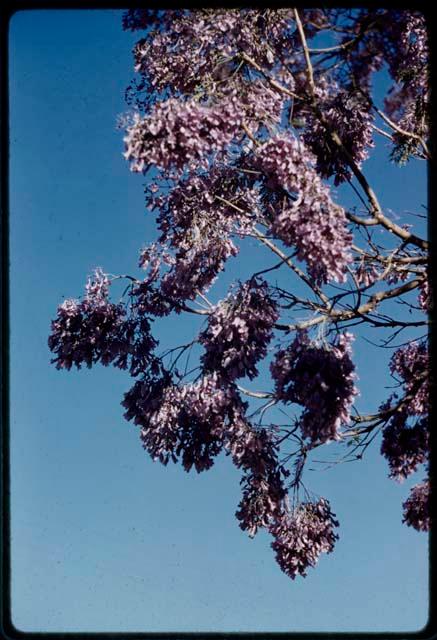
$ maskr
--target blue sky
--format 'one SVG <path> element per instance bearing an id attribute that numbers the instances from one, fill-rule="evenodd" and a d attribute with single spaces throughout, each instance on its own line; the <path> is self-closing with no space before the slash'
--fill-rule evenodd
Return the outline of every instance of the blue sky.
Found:
<path id="1" fill-rule="evenodd" d="M 57 305 L 65 297 L 81 296 L 87 275 L 98 265 L 112 273 L 135 273 L 139 249 L 155 235 L 152 217 L 145 212 L 141 177 L 131 174 L 123 157 L 123 133 L 115 128 L 117 115 L 127 110 L 123 92 L 133 74 L 131 48 L 137 36 L 122 31 L 120 11 L 47 11 L 17 12 L 10 23 L 10 126 L 11 358 L 10 381 L 11 427 L 12 613 L 14 626 L 23 631 L 411 631 L 426 625 L 428 606 L 428 537 L 401 524 L 401 505 L 410 487 L 424 477 L 420 472 L 400 486 L 388 478 L 377 440 L 360 463 L 338 465 L 328 471 L 306 472 L 306 485 L 329 500 L 340 521 L 340 539 L 333 554 L 324 557 L 306 579 L 289 580 L 275 563 L 268 535 L 261 533 L 252 541 L 239 529 L 234 513 L 239 501 L 239 475 L 228 458 L 221 457 L 210 472 L 186 474 L 180 467 L 154 464 L 141 447 L 136 427 L 124 420 L 120 400 L 132 383 L 127 373 L 103 368 L 65 373 L 51 367 L 47 338 Z M 384 207 L 397 211 L 418 211 L 426 201 L 425 165 L 415 163 L 401 169 L 388 164 L 384 143 L 364 168 Z M 360 408 L 371 411 L 388 393 L 384 367 L 390 354 L 373 349 L 360 337 L 355 344 L 355 356 L 360 377 Z M 173 317 L 156 323 L 155 334 L 164 346 L 184 343 L 199 323 L 198 318 Z M 249 273 L 252 264 L 274 264 L 268 256 L 254 258 L 231 262 L 223 277 L 226 284 Z M 219 297 L 226 290 L 221 283 L 212 292 Z M 344 205 L 351 194 L 338 190 Z"/>

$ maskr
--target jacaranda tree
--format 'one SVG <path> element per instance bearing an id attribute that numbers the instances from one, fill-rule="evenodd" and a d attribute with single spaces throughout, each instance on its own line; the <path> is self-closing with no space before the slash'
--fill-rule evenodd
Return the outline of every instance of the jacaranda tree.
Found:
<path id="1" fill-rule="evenodd" d="M 100 363 L 127 369 L 135 381 L 122 400 L 126 418 L 138 426 L 143 447 L 156 461 L 181 463 L 186 470 L 206 471 L 223 451 L 241 471 L 242 496 L 236 514 L 240 527 L 253 537 L 263 527 L 273 536 L 272 546 L 280 568 L 293 579 L 316 564 L 321 553 L 334 550 L 338 523 L 327 498 L 312 495 L 301 479 L 314 450 L 334 440 L 348 460 L 359 459 L 377 434 L 382 433 L 381 453 L 386 459 L 389 476 L 399 481 L 418 470 L 421 477 L 403 503 L 403 521 L 418 530 L 429 530 L 429 480 L 425 477 L 429 453 L 427 316 L 430 300 L 427 272 L 427 241 L 410 222 L 424 218 L 419 212 L 406 223 L 383 208 L 366 176 L 365 163 L 378 138 L 390 147 L 388 161 L 400 164 L 429 160 L 428 125 L 428 57 L 426 19 L 420 12 L 380 9 L 271 9 L 131 10 L 123 14 L 123 29 L 142 32 L 134 50 L 136 78 L 127 88 L 128 114 L 124 117 L 126 158 L 132 171 L 146 175 L 146 206 L 156 213 L 158 238 L 140 251 L 141 277 L 111 275 L 98 268 L 89 279 L 81 300 L 66 299 L 59 307 L 48 342 L 58 370 Z M 380 332 L 379 346 L 392 349 L 388 377 L 395 389 L 371 414 L 362 415 L 354 406 L 359 384 L 353 356 L 354 335 L 367 325 Z M 153 321 L 171 314 L 198 314 L 203 322 L 190 343 L 161 349 L 152 334 Z M 269 266 L 233 283 L 224 299 L 209 299 L 211 286 L 237 255 L 244 265 L 255 241 L 272 259 Z M 124 277 L 127 286 L 120 302 L 110 301 L 110 286 Z M 389 78 L 387 95 L 375 95 L 374 77 L 382 72 Z M 269 371 L 270 389 L 260 391 L 253 382 L 263 369 Z M 349 187 L 357 205 L 343 207 L 338 194 Z M 199 359 L 184 367 L 180 365 L 195 344 Z M 285 422 L 269 421 L 269 412 L 280 409 L 288 416 Z"/>

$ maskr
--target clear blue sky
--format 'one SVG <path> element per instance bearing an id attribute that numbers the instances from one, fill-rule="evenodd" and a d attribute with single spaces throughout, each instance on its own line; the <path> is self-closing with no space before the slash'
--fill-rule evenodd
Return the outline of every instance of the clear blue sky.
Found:
<path id="1" fill-rule="evenodd" d="M 131 47 L 137 36 L 122 32 L 120 11 L 47 11 L 18 12 L 10 24 L 10 60 L 11 402 L 12 615 L 16 628 L 25 631 L 415 631 L 426 625 L 428 612 L 428 537 L 401 524 L 402 503 L 410 487 L 424 477 L 420 472 L 400 486 L 388 478 L 377 439 L 362 462 L 339 465 L 328 471 L 306 472 L 306 485 L 329 499 L 340 521 L 340 537 L 333 554 L 322 557 L 317 568 L 294 582 L 281 573 L 270 548 L 270 537 L 262 532 L 252 541 L 239 529 L 234 513 L 239 500 L 239 475 L 228 458 L 220 458 L 209 473 L 188 475 L 179 467 L 154 464 L 142 448 L 136 428 L 123 419 L 120 401 L 132 383 L 127 373 L 103 368 L 65 373 L 50 366 L 47 338 L 57 305 L 63 298 L 81 296 L 87 274 L 97 265 L 112 273 L 135 273 L 139 248 L 154 236 L 153 219 L 145 212 L 141 177 L 131 174 L 123 157 L 122 132 L 116 130 L 116 116 L 127 109 L 122 95 L 133 73 Z M 425 166 L 413 163 L 402 170 L 388 164 L 385 145 L 364 168 L 384 206 L 397 212 L 418 210 L 426 201 Z M 354 348 L 361 386 L 360 408 L 372 410 L 388 393 L 384 368 L 390 353 L 380 354 L 359 337 Z M 196 319 L 175 317 L 156 324 L 156 335 L 164 345 L 182 343 L 191 333 Z M 225 274 L 226 283 L 241 275 L 252 263 L 234 261 Z"/>

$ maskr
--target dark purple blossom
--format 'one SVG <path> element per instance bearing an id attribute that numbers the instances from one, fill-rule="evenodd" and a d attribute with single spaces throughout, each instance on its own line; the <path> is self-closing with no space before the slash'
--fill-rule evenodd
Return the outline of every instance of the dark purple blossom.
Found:
<path id="1" fill-rule="evenodd" d="M 233 387 L 223 386 L 216 374 L 203 377 L 199 382 L 179 386 L 164 378 L 153 381 L 146 380 L 136 382 L 133 388 L 126 394 L 122 404 L 126 409 L 125 417 L 140 426 L 143 446 L 154 459 L 159 459 L 164 465 L 171 461 L 176 462 L 181 458 L 183 467 L 188 471 L 194 466 L 198 472 L 209 469 L 213 464 L 213 459 L 223 448 L 228 439 L 228 432 L 234 423 L 241 420 L 245 407 Z"/>
<path id="2" fill-rule="evenodd" d="M 273 326 L 278 318 L 277 306 L 269 294 L 269 288 L 265 281 L 250 280 L 240 286 L 237 291 L 218 304 L 213 312 L 209 317 L 207 327 L 200 335 L 200 342 L 205 346 L 205 352 L 201 359 L 205 371 L 216 371 L 230 379 L 247 376 L 252 379 L 259 374 L 255 364 L 267 355 L 267 346 L 271 339 Z"/>
<path id="3" fill-rule="evenodd" d="M 422 464 L 428 459 L 429 447 L 429 439 L 428 422 L 427 418 L 423 418 L 417 422 L 414 426 L 407 426 L 407 415 L 403 412 L 398 412 L 393 416 L 388 424 L 384 429 L 381 447 L 381 454 L 388 460 L 390 471 L 390 477 L 400 481 L 412 474 Z"/>
<path id="4" fill-rule="evenodd" d="M 406 409 L 409 415 L 425 415 L 428 413 L 429 399 L 429 384 L 428 380 L 429 362 L 428 350 L 426 342 L 412 342 L 406 346 L 399 349 L 394 353 L 390 362 L 390 370 L 393 376 L 399 379 L 404 389 L 405 393 L 411 397 L 408 402 Z"/>
<path id="5" fill-rule="evenodd" d="M 403 522 L 419 531 L 430 531 L 430 485 L 428 479 L 423 482 L 416 485 L 411 489 L 409 498 L 403 503 L 403 507 L 404 511 L 403 516 Z"/>
<path id="6" fill-rule="evenodd" d="M 281 508 L 282 502 L 286 494 L 280 474 L 277 470 L 265 474 L 250 472 L 246 473 L 242 480 L 243 486 L 243 495 L 236 512 L 236 516 L 240 523 L 240 527 L 243 531 L 247 531 L 250 537 L 254 537 L 259 528 L 268 528 L 280 512 Z"/>
<path id="7" fill-rule="evenodd" d="M 57 356 L 51 360 L 58 369 L 64 368 L 68 370 L 74 365 L 79 369 L 84 362 L 89 367 L 100 361 L 105 366 L 112 364 L 125 370 L 129 365 L 131 374 L 135 376 L 146 369 L 150 363 L 152 351 L 157 344 L 150 332 L 150 323 L 147 317 L 128 317 L 125 305 L 111 303 L 108 298 L 109 279 L 97 268 L 94 280 L 89 279 L 86 288 L 86 297 L 81 301 L 67 299 L 58 308 L 57 317 L 52 323 L 52 331 L 48 340 L 49 349 Z"/>
<path id="8" fill-rule="evenodd" d="M 352 173 L 344 156 L 338 146 L 333 143 L 330 134 L 334 131 L 339 137 L 343 146 L 358 167 L 361 167 L 362 163 L 368 156 L 368 149 L 374 146 L 372 135 L 372 124 L 374 119 L 369 111 L 370 105 L 365 103 L 354 94 L 339 91 L 333 95 L 326 95 L 318 104 L 325 121 L 323 125 L 317 114 L 312 114 L 306 121 L 307 126 L 303 138 L 306 144 L 316 156 L 317 160 L 316 169 L 322 177 L 327 178 L 334 176 L 334 181 L 336 185 L 352 177 Z"/>
<path id="9" fill-rule="evenodd" d="M 351 359 L 351 342 L 353 337 L 350 333 L 341 334 L 333 344 L 319 345 L 311 341 L 305 331 L 300 331 L 288 349 L 278 351 L 271 367 L 277 397 L 283 401 L 297 403 L 305 408 L 299 420 L 299 424 L 303 437 L 309 439 L 312 444 L 340 439 L 340 426 L 349 422 L 350 408 L 357 393 L 355 385 L 355 367 Z"/>
<path id="10" fill-rule="evenodd" d="M 430 311 L 431 307 L 431 293 L 428 278 L 426 278 L 421 284 L 419 288 L 418 303 L 422 310 L 426 312 Z"/>
<path id="11" fill-rule="evenodd" d="M 243 495 L 237 511 L 236 516 L 240 523 L 240 528 L 245 531 L 252 537 L 257 533 L 258 528 L 267 528 L 282 509 L 282 503 L 286 493 L 284 485 L 284 471 L 280 466 L 278 460 L 278 446 L 272 433 L 263 429 L 255 430 L 247 421 L 241 420 L 234 423 L 229 431 L 228 440 L 226 445 L 235 465 L 245 471 L 241 483 L 243 487 Z"/>
<path id="12" fill-rule="evenodd" d="M 321 554 L 332 552 L 338 536 L 333 530 L 340 525 L 331 511 L 329 502 L 323 497 L 317 502 L 308 502 L 299 504 L 290 512 L 284 512 L 269 530 L 275 539 L 271 546 L 275 553 L 276 559 L 282 571 L 288 575 L 291 579 L 295 579 L 298 574 L 305 577 L 308 567 L 315 567 Z"/>

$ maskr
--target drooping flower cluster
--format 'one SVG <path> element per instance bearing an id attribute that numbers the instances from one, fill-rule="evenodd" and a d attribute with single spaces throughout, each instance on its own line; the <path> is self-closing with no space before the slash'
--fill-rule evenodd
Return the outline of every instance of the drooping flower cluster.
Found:
<path id="1" fill-rule="evenodd" d="M 400 379 L 406 395 L 411 396 L 406 406 L 406 410 L 409 415 L 425 415 L 428 413 L 429 397 L 429 383 L 428 379 L 429 363 L 428 349 L 425 341 L 420 342 L 412 342 L 406 346 L 399 349 L 394 353 L 390 362 L 390 370 L 393 376 Z"/>
<path id="2" fill-rule="evenodd" d="M 239 521 L 239 526 L 243 531 L 247 531 L 249 536 L 252 537 L 256 534 L 259 528 L 268 528 L 273 520 L 276 518 L 281 507 L 281 503 L 285 495 L 285 491 L 281 479 L 279 471 L 276 470 L 265 474 L 247 472 L 243 478 L 243 495 L 235 515 Z"/>
<path id="3" fill-rule="evenodd" d="M 294 580 L 297 575 L 306 576 L 307 569 L 316 565 L 321 554 L 332 552 L 338 536 L 333 530 L 340 525 L 331 511 L 329 502 L 322 497 L 317 503 L 310 502 L 302 503 L 296 507 L 289 513 L 284 513 L 270 530 L 275 539 L 271 545 L 275 553 L 277 562 L 284 573 Z"/>
<path id="4" fill-rule="evenodd" d="M 52 331 L 48 340 L 49 349 L 57 356 L 50 361 L 59 369 L 64 368 L 68 370 L 74 365 L 79 369 L 84 362 L 89 367 L 99 361 L 105 366 L 112 364 L 125 370 L 129 366 L 132 375 L 136 375 L 149 365 L 152 352 L 157 343 L 150 333 L 150 323 L 147 317 L 127 317 L 126 310 L 122 304 L 116 305 L 108 300 L 109 280 L 98 268 L 93 279 L 88 281 L 85 298 L 81 301 L 66 299 L 58 308 L 57 317 L 52 323 Z"/>
<path id="5" fill-rule="evenodd" d="M 274 137 L 257 149 L 253 167 L 262 171 L 265 176 L 265 185 L 264 196 L 265 214 L 270 223 L 271 231 L 287 245 L 297 247 L 297 258 L 306 262 L 310 276 L 318 283 L 332 281 L 343 282 L 346 278 L 346 268 L 352 259 L 350 250 L 352 237 L 348 230 L 344 210 L 332 201 L 328 187 L 323 184 L 313 166 L 314 158 L 304 145 L 291 136 L 283 134 Z"/>
<path id="6" fill-rule="evenodd" d="M 393 47 L 387 57 L 389 62 L 390 71 L 400 90 L 411 98 L 421 97 L 426 100 L 428 89 L 428 73 L 429 55 L 428 36 L 425 16 L 421 12 L 404 11 L 399 22 L 394 27 L 393 37 L 397 37 L 396 47 Z"/>
<path id="7" fill-rule="evenodd" d="M 388 424 L 384 429 L 381 447 L 381 454 L 388 460 L 390 471 L 389 476 L 400 482 L 416 471 L 419 465 L 424 463 L 428 459 L 429 449 L 429 439 L 428 422 L 427 418 L 423 418 L 417 422 L 414 426 L 407 426 L 407 416 L 405 412 L 398 412 L 393 416 Z"/>
<path id="8" fill-rule="evenodd" d="M 409 498 L 403 503 L 404 514 L 403 512 L 403 522 L 419 531 L 430 531 L 430 484 L 428 480 L 425 481 L 416 485 L 411 489 Z"/>
<path id="9" fill-rule="evenodd" d="M 321 176 L 327 178 L 334 176 L 334 183 L 337 185 L 351 177 L 352 173 L 345 158 L 337 145 L 332 142 L 330 134 L 334 131 L 339 137 L 343 146 L 358 167 L 361 167 L 362 162 L 368 157 L 368 149 L 374 146 L 372 135 L 372 128 L 373 118 L 368 107 L 354 94 L 339 91 L 335 96 L 327 96 L 318 104 L 325 121 L 323 125 L 318 115 L 312 113 L 307 122 L 307 126 L 303 138 L 306 144 L 316 156 L 317 160 L 316 168 Z"/>
<path id="10" fill-rule="evenodd" d="M 266 282 L 262 280 L 250 280 L 240 286 L 236 292 L 217 305 L 213 313 L 209 316 L 207 328 L 200 334 L 199 340 L 205 347 L 205 352 L 201 359 L 205 371 L 216 371 L 231 380 L 248 375 L 251 380 L 259 374 L 255 364 L 266 356 L 267 346 L 272 336 L 272 328 L 278 317 L 277 306 L 269 294 L 269 288 Z"/>
<path id="11" fill-rule="evenodd" d="M 319 345 L 310 341 L 307 331 L 300 331 L 287 349 L 278 351 L 271 365 L 271 373 L 275 383 L 276 396 L 282 401 L 301 404 L 304 408 L 299 424 L 303 437 L 308 438 L 311 443 L 320 443 L 339 439 L 339 428 L 349 420 L 351 406 L 357 393 L 354 383 L 355 377 L 355 367 L 351 359 L 351 343 L 353 336 L 348 333 L 341 334 L 333 344 Z"/>
<path id="12" fill-rule="evenodd" d="M 385 107 L 388 114 L 402 131 L 394 131 L 393 140 L 395 144 L 392 155 L 393 159 L 402 164 L 408 160 L 409 156 L 421 151 L 420 137 L 425 141 L 428 135 L 429 107 L 429 90 L 428 67 L 429 53 L 427 29 L 424 15 L 420 13 L 405 11 L 402 23 L 396 34 L 398 40 L 392 54 L 388 56 L 390 70 L 395 82 L 394 86 L 385 100 Z"/>
<path id="13" fill-rule="evenodd" d="M 191 173 L 177 184 L 167 195 L 157 194 L 149 188 L 148 201 L 150 209 L 159 211 L 157 221 L 161 233 L 158 243 L 150 245 L 142 252 L 141 266 L 149 270 L 148 283 L 160 279 L 159 292 L 154 289 L 153 301 L 150 292 L 152 287 L 140 287 L 145 306 L 155 307 L 160 314 L 166 308 L 178 308 L 183 301 L 193 299 L 201 292 L 205 293 L 214 281 L 229 257 L 237 255 L 238 249 L 231 238 L 232 233 L 243 236 L 252 230 L 256 217 L 257 196 L 256 189 L 249 189 L 235 172 L 226 167 L 214 166 L 205 174 Z M 160 273 L 163 266 L 168 267 L 167 271 Z"/>
<path id="14" fill-rule="evenodd" d="M 243 495 L 238 507 L 236 514 L 241 529 L 248 532 L 249 536 L 253 537 L 257 532 L 258 528 L 268 528 L 275 519 L 281 512 L 283 500 L 286 494 L 283 481 L 284 471 L 279 465 L 277 456 L 278 448 L 271 433 L 264 430 L 255 431 L 247 422 L 241 421 L 231 429 L 228 444 L 228 449 L 236 466 L 243 469 L 244 473 L 241 483 L 243 487 Z"/>
<path id="15" fill-rule="evenodd" d="M 231 256 L 235 256 L 238 250 L 230 238 L 220 234 L 219 228 L 212 228 L 210 234 L 200 234 L 197 238 L 193 238 L 191 247 L 187 250 L 181 248 L 177 253 L 173 268 L 161 279 L 161 292 L 170 299 L 176 302 L 195 298 L 198 291 L 205 292 L 214 281 L 218 273 L 222 270 L 227 259 Z"/>
<path id="16" fill-rule="evenodd" d="M 154 460 L 158 459 L 165 465 L 171 460 L 176 463 L 179 459 L 187 472 L 193 467 L 199 472 L 209 469 L 213 465 L 215 457 L 223 450 L 230 454 L 235 465 L 244 471 L 243 484 L 243 495 L 237 514 L 241 528 L 253 536 L 259 527 L 267 527 L 280 511 L 285 492 L 282 476 L 277 457 L 278 449 L 271 433 L 264 430 L 255 430 L 245 418 L 246 404 L 242 402 L 234 386 L 223 384 L 215 372 L 195 382 L 180 386 L 174 384 L 168 374 L 155 378 L 146 377 L 136 383 L 125 395 L 122 403 L 126 410 L 125 417 L 140 427 L 140 436 L 144 447 Z"/>
<path id="17" fill-rule="evenodd" d="M 152 24 L 155 29 L 149 37 L 140 41 L 135 50 L 135 70 L 141 74 L 144 84 L 158 91 L 167 90 L 190 93 L 214 82 L 222 82 L 234 72 L 238 64 L 238 54 L 243 51 L 258 63 L 270 69 L 276 64 L 276 54 L 285 54 L 295 40 L 293 36 L 292 9 L 268 10 L 238 9 L 223 10 L 218 8 L 189 11 L 163 11 L 154 16 L 151 11 L 132 10 L 125 14 L 124 23 L 127 29 L 144 28 L 143 24 Z"/>
<path id="18" fill-rule="evenodd" d="M 207 173 L 190 173 L 185 180 L 180 180 L 166 197 L 148 198 L 150 209 L 157 209 L 159 213 L 157 220 L 161 235 L 159 239 L 160 243 L 167 243 L 174 248 L 189 248 L 189 240 L 196 239 L 201 235 L 208 235 L 214 228 L 218 228 L 221 235 L 226 235 L 241 228 L 249 229 L 257 203 L 256 191 L 247 187 L 241 177 L 232 169 L 220 166 L 212 166 Z"/>
<path id="19" fill-rule="evenodd" d="M 236 94 L 232 95 L 212 106 L 207 106 L 192 99 L 185 102 L 174 98 L 156 104 L 144 118 L 136 114 L 134 123 L 128 130 L 125 139 L 125 158 L 130 161 L 132 171 L 146 173 L 152 164 L 163 170 L 173 169 L 181 173 L 186 167 L 207 169 L 211 154 L 221 151 L 227 147 L 237 135 L 243 133 L 241 129 L 242 117 Z"/>
<path id="20" fill-rule="evenodd" d="M 244 411 L 244 406 L 234 388 L 222 386 L 217 375 L 204 376 L 200 381 L 181 386 L 174 385 L 168 376 L 154 381 L 147 380 L 137 381 L 130 391 L 125 394 L 122 404 L 126 409 L 125 418 L 133 421 L 142 428 L 140 433 L 143 446 L 154 459 L 158 459 L 165 465 L 171 460 L 175 463 L 180 457 L 184 468 L 188 471 L 193 467 L 199 472 L 209 469 L 213 464 L 213 460 L 222 449 L 226 440 L 229 426 L 240 419 Z"/>

